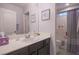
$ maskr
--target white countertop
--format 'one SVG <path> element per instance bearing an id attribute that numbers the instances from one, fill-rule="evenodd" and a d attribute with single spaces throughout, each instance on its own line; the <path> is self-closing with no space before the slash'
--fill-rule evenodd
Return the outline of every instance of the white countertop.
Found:
<path id="1" fill-rule="evenodd" d="M 33 37 L 29 39 L 24 38 L 25 36 L 23 34 L 18 36 L 18 39 L 17 36 L 15 37 L 15 35 L 12 35 L 12 37 L 10 36 L 11 37 L 9 42 L 9 44 L 6 45 L 0 46 L 0 55 L 6 54 L 11 52 L 30 45 L 36 43 L 36 42 L 42 41 L 42 40 L 45 40 L 46 38 L 50 38 L 50 33 L 40 33 L 40 35 L 39 36 Z M 19 40 L 18 40 L 19 39 Z M 17 40 L 18 40 L 18 41 Z"/>

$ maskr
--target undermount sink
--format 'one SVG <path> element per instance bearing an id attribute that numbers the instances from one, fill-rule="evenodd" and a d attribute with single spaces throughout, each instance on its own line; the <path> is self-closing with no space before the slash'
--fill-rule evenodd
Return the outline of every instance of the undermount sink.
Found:
<path id="1" fill-rule="evenodd" d="M 18 34 L 9 36 L 9 38 L 13 41 L 18 41 L 16 42 L 24 41 L 22 42 L 31 41 L 37 40 L 34 38 L 36 38 L 41 35 L 38 33 L 31 33 L 29 34 Z"/>
<path id="2" fill-rule="evenodd" d="M 34 33 L 30 34 L 30 37 L 36 37 L 40 36 L 40 33 Z"/>
<path id="3" fill-rule="evenodd" d="M 38 36 L 35 32 L 34 34 L 26 34 L 25 37 L 21 37 L 20 40 L 25 42 L 28 41 L 32 41 L 36 40 L 37 37 L 38 39 L 39 34 Z"/>

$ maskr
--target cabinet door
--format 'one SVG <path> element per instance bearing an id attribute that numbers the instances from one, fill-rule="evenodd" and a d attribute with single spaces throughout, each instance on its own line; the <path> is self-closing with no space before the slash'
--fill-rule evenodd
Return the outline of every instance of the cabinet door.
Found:
<path id="1" fill-rule="evenodd" d="M 44 47 L 39 50 L 38 49 L 38 54 L 41 55 L 49 55 L 50 49 L 49 51 L 49 46 L 48 45 Z"/>
<path id="2" fill-rule="evenodd" d="M 21 49 L 20 49 L 7 54 L 5 55 L 28 55 L 28 48 L 26 47 Z"/>
<path id="3" fill-rule="evenodd" d="M 39 41 L 41 42 L 38 42 L 29 46 L 29 53 L 30 55 L 34 53 L 35 51 L 36 53 L 38 48 L 39 49 L 43 47 L 43 41 Z"/>
<path id="4" fill-rule="evenodd" d="M 50 38 L 49 38 L 45 40 L 44 41 L 44 46 L 49 45 L 50 45 Z"/>

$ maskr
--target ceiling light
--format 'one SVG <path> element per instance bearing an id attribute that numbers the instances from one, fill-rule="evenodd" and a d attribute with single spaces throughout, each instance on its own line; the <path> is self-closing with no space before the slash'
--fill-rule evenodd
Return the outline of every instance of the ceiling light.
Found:
<path id="1" fill-rule="evenodd" d="M 69 3 L 64 4 L 67 6 L 69 6 Z"/>

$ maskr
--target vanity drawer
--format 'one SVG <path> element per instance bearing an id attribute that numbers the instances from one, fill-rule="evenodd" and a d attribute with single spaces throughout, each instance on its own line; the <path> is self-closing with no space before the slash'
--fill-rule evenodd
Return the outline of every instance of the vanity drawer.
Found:
<path id="1" fill-rule="evenodd" d="M 43 41 L 39 41 L 41 42 L 38 42 L 29 46 L 29 54 L 31 54 L 36 51 L 38 50 L 36 49 L 39 49 L 43 47 Z"/>

